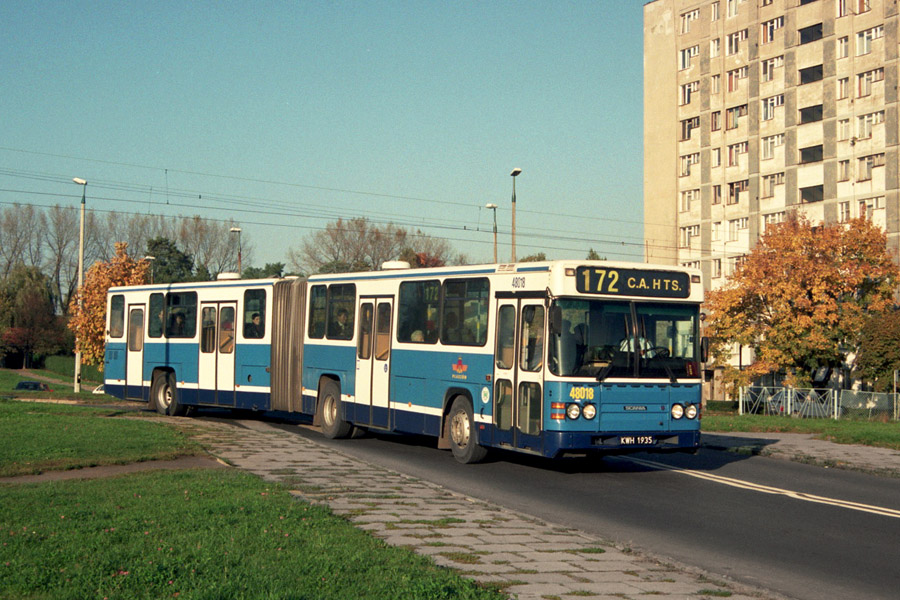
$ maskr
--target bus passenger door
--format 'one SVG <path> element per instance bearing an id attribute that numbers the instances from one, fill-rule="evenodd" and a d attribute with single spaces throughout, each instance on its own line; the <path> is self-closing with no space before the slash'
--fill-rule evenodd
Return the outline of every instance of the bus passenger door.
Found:
<path id="1" fill-rule="evenodd" d="M 389 386 L 393 298 L 360 298 L 359 311 L 359 332 L 357 344 L 357 360 L 355 402 L 355 421 L 359 424 L 365 424 L 380 428 L 388 428 L 390 424 L 389 413 Z"/>
<path id="2" fill-rule="evenodd" d="M 543 344 L 545 309 L 541 300 L 500 300 L 498 304 L 494 381 L 494 405 L 495 443 L 540 452 L 541 448 L 543 362 L 544 350 Z"/>
<path id="3" fill-rule="evenodd" d="M 144 305 L 129 305 L 128 316 L 126 373 L 125 399 L 144 399 L 143 392 L 143 353 L 144 331 Z"/>
<path id="4" fill-rule="evenodd" d="M 201 403 L 225 406 L 234 406 L 235 372 L 234 348 L 235 342 L 235 321 L 236 303 L 201 303 L 201 331 L 198 367 L 198 395 Z"/>

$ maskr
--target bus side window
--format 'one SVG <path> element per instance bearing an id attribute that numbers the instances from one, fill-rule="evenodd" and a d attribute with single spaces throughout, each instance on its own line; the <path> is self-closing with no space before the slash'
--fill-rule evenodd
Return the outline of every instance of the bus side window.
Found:
<path id="1" fill-rule="evenodd" d="M 265 331 L 265 309 L 266 293 L 264 289 L 251 289 L 245 291 L 244 296 L 243 313 L 243 334 L 245 338 L 252 339 L 260 339 L 264 337 Z"/>
<path id="2" fill-rule="evenodd" d="M 309 303 L 310 309 L 308 331 L 308 337 L 318 339 L 324 338 L 326 326 L 326 308 L 327 288 L 323 285 L 311 286 L 309 297 Z"/>
<path id="3" fill-rule="evenodd" d="M 159 293 L 152 293 L 149 301 L 148 324 L 148 335 L 152 338 L 158 338 L 162 337 L 163 333 L 165 318 L 165 307 L 163 294 Z"/>
<path id="4" fill-rule="evenodd" d="M 328 339 L 351 340 L 353 335 L 356 290 L 354 284 L 332 284 L 328 290 Z"/>
<path id="5" fill-rule="evenodd" d="M 440 283 L 437 279 L 426 281 L 414 281 L 402 282 L 399 287 L 397 340 L 401 342 L 422 343 L 437 343 L 438 325 L 437 319 L 440 297 Z"/>
<path id="6" fill-rule="evenodd" d="M 166 338 L 193 338 L 196 332 L 197 310 L 197 292 L 171 292 L 166 295 L 167 313 L 167 323 Z"/>
<path id="7" fill-rule="evenodd" d="M 511 305 L 501 306 L 498 317 L 496 348 L 496 367 L 503 369 L 510 369 L 514 366 L 515 322 L 516 312 L 514 306 Z"/>
<path id="8" fill-rule="evenodd" d="M 137 308 L 131 310 L 129 317 L 129 334 L 128 347 L 129 351 L 141 351 L 143 348 L 143 338 L 144 334 L 143 329 L 144 322 L 143 309 Z"/>
<path id="9" fill-rule="evenodd" d="M 123 337 L 124 333 L 125 307 L 124 295 L 115 295 L 111 298 L 110 305 L 110 321 L 109 334 L 111 338 L 119 338 Z"/>

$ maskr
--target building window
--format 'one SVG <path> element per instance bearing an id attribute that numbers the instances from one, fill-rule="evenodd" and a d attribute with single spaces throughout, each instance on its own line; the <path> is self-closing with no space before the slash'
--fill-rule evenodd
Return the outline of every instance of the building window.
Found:
<path id="1" fill-rule="evenodd" d="M 720 278 L 722 275 L 722 259 L 713 259 L 711 262 L 711 276 L 714 278 Z"/>
<path id="2" fill-rule="evenodd" d="M 729 192 L 727 202 L 728 205 L 738 204 L 740 199 L 740 193 L 748 190 L 749 186 L 749 180 L 742 180 L 740 181 L 732 182 L 728 184 L 729 188 Z"/>
<path id="3" fill-rule="evenodd" d="M 683 141 L 691 139 L 692 131 L 697 128 L 699 128 L 700 122 L 700 116 L 696 116 L 691 118 L 681 121 L 681 140 Z"/>
<path id="4" fill-rule="evenodd" d="M 884 208 L 884 196 L 876 197 L 860 200 L 858 204 L 860 218 L 871 219 L 875 210 Z"/>
<path id="5" fill-rule="evenodd" d="M 691 190 L 686 190 L 681 192 L 681 212 L 687 212 L 691 210 L 692 203 L 699 199 L 699 189 L 693 189 Z"/>
<path id="6" fill-rule="evenodd" d="M 727 92 L 733 92 L 738 90 L 740 79 L 746 78 L 748 75 L 748 66 L 744 66 L 727 72 Z"/>
<path id="7" fill-rule="evenodd" d="M 784 26 L 784 16 L 781 16 L 774 19 L 761 23 L 761 44 L 766 44 L 772 42 L 774 39 L 774 35 L 776 31 Z"/>
<path id="8" fill-rule="evenodd" d="M 749 30 L 745 29 L 726 36 L 726 55 L 730 56 L 740 52 L 741 42 L 747 39 Z"/>
<path id="9" fill-rule="evenodd" d="M 846 119 L 842 119 L 838 121 L 838 141 L 843 141 L 849 139 L 851 135 L 851 131 L 850 118 Z"/>
<path id="10" fill-rule="evenodd" d="M 699 92 L 699 81 L 694 81 L 681 86 L 681 105 L 685 105 L 690 104 L 692 98 L 692 94 Z"/>
<path id="11" fill-rule="evenodd" d="M 845 223 L 851 219 L 850 202 L 848 201 L 838 203 L 838 221 L 841 223 Z"/>
<path id="12" fill-rule="evenodd" d="M 739 118 L 747 115 L 748 109 L 748 105 L 744 104 L 726 110 L 726 129 L 736 129 L 739 125 Z"/>
<path id="13" fill-rule="evenodd" d="M 774 0 L 761 0 L 761 6 L 768 6 L 773 4 Z"/>
<path id="14" fill-rule="evenodd" d="M 857 181 L 867 181 L 872 179 L 873 172 L 874 168 L 884 166 L 885 164 L 885 154 L 883 153 L 862 157 L 858 159 Z"/>
<path id="15" fill-rule="evenodd" d="M 715 111 L 711 113 L 711 131 L 718 131 L 721 127 L 721 111 Z"/>
<path id="16" fill-rule="evenodd" d="M 838 181 L 849 181 L 851 178 L 850 160 L 839 160 L 838 163 Z"/>
<path id="17" fill-rule="evenodd" d="M 784 134 L 777 134 L 775 135 L 762 138 L 761 143 L 761 159 L 765 160 L 774 158 L 775 148 L 784 144 Z"/>
<path id="18" fill-rule="evenodd" d="M 739 142 L 739 143 L 728 145 L 728 166 L 730 167 L 739 165 L 739 158 L 740 154 L 747 153 L 748 149 L 748 141 Z"/>
<path id="19" fill-rule="evenodd" d="M 801 203 L 810 203 L 822 201 L 824 196 L 824 185 L 817 185 L 803 188 L 800 188 L 800 199 Z"/>
<path id="20" fill-rule="evenodd" d="M 711 231 L 710 229 L 711 237 L 711 241 L 721 241 L 722 225 L 721 221 L 711 222 Z"/>
<path id="21" fill-rule="evenodd" d="M 872 83 L 884 80 L 884 67 L 858 74 L 857 78 L 858 82 L 858 97 L 870 96 L 872 92 Z"/>
<path id="22" fill-rule="evenodd" d="M 800 149 L 800 164 L 806 164 L 823 161 L 823 147 L 821 144 Z"/>
<path id="23" fill-rule="evenodd" d="M 722 203 L 722 185 L 712 185 L 712 204 L 717 205 Z"/>
<path id="24" fill-rule="evenodd" d="M 783 56 L 773 57 L 774 58 L 766 59 L 761 61 L 761 74 L 763 82 L 774 80 L 775 73 L 775 69 L 783 66 Z"/>
<path id="25" fill-rule="evenodd" d="M 700 9 L 695 9 L 684 13 L 681 16 L 681 33 L 685 34 L 690 32 L 690 28 L 691 22 L 700 18 Z"/>
<path id="26" fill-rule="evenodd" d="M 879 25 L 879 26 L 857 33 L 857 56 L 868 54 L 872 52 L 872 41 L 884 37 L 884 29 L 883 25 Z"/>
<path id="27" fill-rule="evenodd" d="M 768 229 L 769 226 L 784 222 L 785 217 L 786 213 L 783 211 L 780 212 L 772 213 L 763 216 L 763 225 L 764 231 Z"/>
<path id="28" fill-rule="evenodd" d="M 715 38 L 710 41 L 710 58 L 715 58 L 719 56 L 720 52 L 720 38 Z"/>
<path id="29" fill-rule="evenodd" d="M 710 94 L 715 95 L 719 93 L 720 89 L 720 83 L 721 77 L 719 74 L 711 75 L 710 82 Z"/>
<path id="30" fill-rule="evenodd" d="M 820 104 L 804 108 L 800 110 L 800 124 L 803 124 L 821 121 L 823 117 L 823 105 Z"/>
<path id="31" fill-rule="evenodd" d="M 761 115 L 761 120 L 770 120 L 774 118 L 775 114 L 775 108 L 784 105 L 784 95 L 780 94 L 760 100 L 762 104 Z"/>
<path id="32" fill-rule="evenodd" d="M 823 80 L 823 65 L 817 65 L 799 70 L 800 85 L 803 85 Z"/>
<path id="33" fill-rule="evenodd" d="M 858 125 L 857 136 L 859 139 L 863 139 L 872 137 L 872 131 L 873 125 L 883 123 L 884 119 L 884 111 L 878 111 L 876 112 L 864 115 L 858 117 Z"/>
<path id="34" fill-rule="evenodd" d="M 680 52 L 680 69 L 686 69 L 690 68 L 692 58 L 699 55 L 699 45 L 696 45 L 689 48 L 683 49 Z"/>
<path id="35" fill-rule="evenodd" d="M 870 0 L 837 0 L 837 16 L 838 18 L 850 15 L 859 14 L 870 11 L 871 9 Z"/>
<path id="36" fill-rule="evenodd" d="M 728 241 L 738 241 L 739 230 L 744 230 L 748 228 L 748 217 L 737 218 L 739 219 L 728 220 Z"/>
<path id="37" fill-rule="evenodd" d="M 814 25 L 803 28 L 798 31 L 799 35 L 799 41 L 800 45 L 810 43 L 822 39 L 823 35 L 823 27 L 822 22 Z"/>
<path id="38" fill-rule="evenodd" d="M 775 196 L 775 187 L 784 184 L 784 173 L 776 173 L 774 174 L 762 176 L 762 197 L 767 198 Z"/>
<path id="39" fill-rule="evenodd" d="M 719 18 L 719 2 L 717 1 L 718 2 L 713 2 L 711 6 L 711 21 L 717 21 Z"/>
<path id="40" fill-rule="evenodd" d="M 837 59 L 847 58 L 849 55 L 849 37 L 845 36 L 841 37 L 837 40 Z"/>
<path id="41" fill-rule="evenodd" d="M 699 152 L 681 156 L 681 176 L 689 176 L 691 173 L 691 165 L 700 163 L 700 156 Z"/>
<path id="42" fill-rule="evenodd" d="M 837 79 L 837 100 L 845 99 L 849 97 L 849 78 L 847 77 Z"/>
<path id="43" fill-rule="evenodd" d="M 680 247 L 685 248 L 690 247 L 691 239 L 700 235 L 700 226 L 698 224 L 680 228 Z"/>
<path id="44" fill-rule="evenodd" d="M 731 18 L 735 17 L 738 13 L 738 0 L 726 0 L 726 18 Z"/>
<path id="45" fill-rule="evenodd" d="M 710 153 L 711 161 L 711 168 L 721 167 L 721 148 L 716 147 L 711 149 Z"/>

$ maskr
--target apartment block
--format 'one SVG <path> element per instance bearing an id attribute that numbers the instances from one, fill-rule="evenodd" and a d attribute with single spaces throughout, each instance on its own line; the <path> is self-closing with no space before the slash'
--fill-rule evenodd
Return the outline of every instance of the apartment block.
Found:
<path id="1" fill-rule="evenodd" d="M 812 222 L 835 223 L 863 216 L 887 230 L 889 246 L 896 256 L 900 247 L 900 116 L 898 112 L 898 3 L 894 0 L 657 0 L 644 5 L 644 193 L 645 257 L 648 261 L 701 267 L 710 288 L 718 287 L 740 262 L 769 224 L 781 221 L 790 210 L 805 214 Z"/>

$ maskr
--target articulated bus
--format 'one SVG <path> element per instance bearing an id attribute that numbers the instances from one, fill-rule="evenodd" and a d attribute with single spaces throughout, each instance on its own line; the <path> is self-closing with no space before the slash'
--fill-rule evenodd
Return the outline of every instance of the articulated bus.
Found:
<path id="1" fill-rule="evenodd" d="M 701 347 L 699 324 L 702 284 L 699 270 L 601 261 L 551 261 L 547 262 L 413 269 L 404 263 L 387 264 L 382 271 L 264 280 L 233 280 L 111 288 L 108 297 L 105 390 L 114 397 L 147 402 L 162 414 L 183 415 L 201 406 L 306 415 L 330 438 L 349 437 L 359 430 L 430 435 L 464 464 L 482 459 L 489 448 L 501 448 L 549 457 L 595 452 L 694 451 L 700 446 Z"/>

